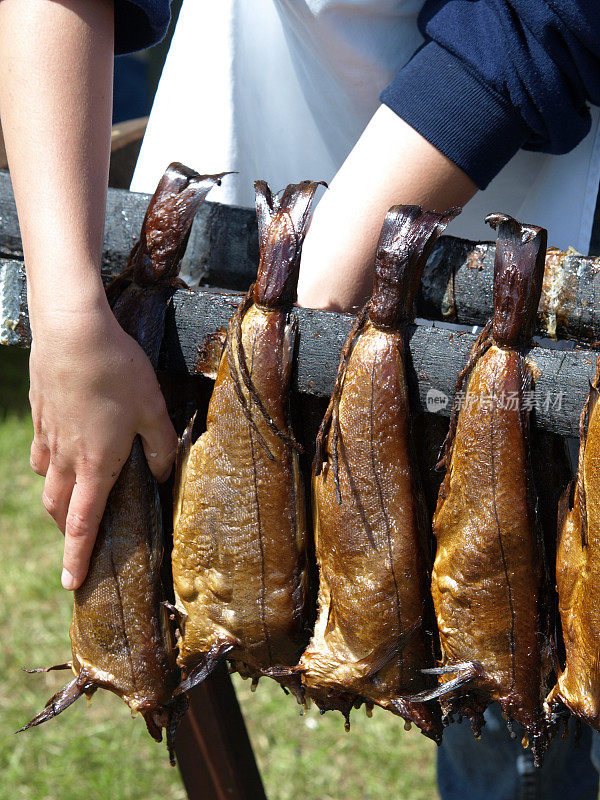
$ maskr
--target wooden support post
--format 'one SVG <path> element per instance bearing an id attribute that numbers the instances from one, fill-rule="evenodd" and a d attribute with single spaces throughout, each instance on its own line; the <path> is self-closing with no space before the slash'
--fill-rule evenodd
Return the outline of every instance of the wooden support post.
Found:
<path id="1" fill-rule="evenodd" d="M 189 800 L 266 800 L 262 782 L 233 686 L 225 665 L 221 664 L 207 680 L 191 692 L 189 711 L 178 729 L 176 743 L 176 755 Z"/>

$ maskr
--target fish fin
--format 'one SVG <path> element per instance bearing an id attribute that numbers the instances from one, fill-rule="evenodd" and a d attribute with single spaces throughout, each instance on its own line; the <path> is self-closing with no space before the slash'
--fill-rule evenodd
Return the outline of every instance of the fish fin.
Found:
<path id="1" fill-rule="evenodd" d="M 232 638 L 224 640 L 218 640 L 212 646 L 202 659 L 188 674 L 180 683 L 173 693 L 173 697 L 177 697 L 190 690 L 205 680 L 214 670 L 226 655 L 239 646 L 239 642 Z"/>
<path id="2" fill-rule="evenodd" d="M 459 413 L 464 390 L 471 373 L 479 359 L 492 345 L 492 320 L 489 320 L 481 331 L 471 350 L 467 362 L 458 375 L 455 386 L 453 403 L 451 411 L 449 429 L 439 452 L 438 461 L 435 466 L 436 470 L 449 469 L 451 460 Z M 443 489 L 443 482 L 440 494 Z"/>
<path id="3" fill-rule="evenodd" d="M 240 404 L 242 412 L 246 418 L 251 428 L 255 434 L 258 442 L 264 450 L 267 457 L 270 461 L 274 461 L 275 457 L 270 448 L 268 443 L 259 428 L 251 410 L 250 404 L 243 391 L 241 375 L 235 363 L 235 358 L 233 350 L 233 340 L 230 338 L 228 342 L 227 351 L 229 374 L 232 381 L 235 394 Z"/>
<path id="4" fill-rule="evenodd" d="M 230 371 L 238 397 L 246 415 L 251 422 L 263 445 L 273 461 L 274 457 L 251 414 L 251 405 L 250 400 L 254 402 L 270 430 L 280 439 L 299 452 L 303 452 L 303 448 L 294 437 L 288 420 L 287 420 L 289 431 L 282 430 L 276 423 L 267 409 L 252 379 L 250 369 L 247 362 L 243 341 L 242 323 L 244 317 L 252 302 L 251 297 L 253 291 L 252 287 L 241 302 L 232 319 L 227 352 Z M 249 400 L 244 396 L 241 383 L 245 386 L 249 396 Z"/>
<path id="5" fill-rule="evenodd" d="M 23 667 L 21 671 L 31 674 L 42 673 L 46 673 L 51 671 L 60 670 L 72 669 L 72 662 L 65 662 L 65 663 L 43 668 L 27 668 Z"/>
<path id="6" fill-rule="evenodd" d="M 295 349 L 298 337 L 299 325 L 297 316 L 291 316 L 285 327 L 283 344 L 282 365 L 285 383 L 289 383 Z"/>
<path id="7" fill-rule="evenodd" d="M 366 535 L 371 545 L 377 553 L 379 549 L 373 531 L 373 529 L 366 512 L 358 485 L 349 460 L 347 454 L 344 440 L 339 422 L 339 416 L 337 411 L 332 426 L 333 432 L 332 437 L 333 469 L 336 500 L 340 506 L 342 503 L 341 488 L 339 480 L 339 465 L 341 461 L 344 466 L 351 495 L 353 498 L 363 526 Z"/>
<path id="8" fill-rule="evenodd" d="M 447 682 L 441 684 L 431 690 L 426 690 L 406 699 L 412 702 L 423 702 L 440 698 L 472 684 L 485 675 L 484 669 L 480 662 L 475 661 L 471 662 L 462 662 L 457 664 L 421 670 L 422 674 L 437 675 L 456 674 L 457 677 Z"/>
<path id="9" fill-rule="evenodd" d="M 16 732 L 19 733 L 41 724 L 57 716 L 84 694 L 92 687 L 92 684 L 82 681 L 82 673 L 76 677 L 50 699 L 42 711 L 34 717 L 31 721 Z"/>
<path id="10" fill-rule="evenodd" d="M 339 437 L 339 419 L 338 410 L 346 373 L 346 369 L 355 345 L 368 320 L 369 310 L 369 304 L 366 304 L 357 315 L 340 354 L 340 361 L 332 394 L 326 411 L 320 426 L 316 441 L 316 448 L 313 469 L 315 477 L 320 474 L 326 461 L 327 449 L 325 444 L 330 441 L 332 452 L 333 469 L 336 497 L 341 505 L 341 489 L 339 479 L 339 462 L 337 449 Z"/>

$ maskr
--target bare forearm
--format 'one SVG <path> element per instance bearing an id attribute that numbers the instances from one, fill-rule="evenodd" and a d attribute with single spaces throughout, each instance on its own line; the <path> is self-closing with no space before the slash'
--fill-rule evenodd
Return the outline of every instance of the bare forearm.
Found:
<path id="1" fill-rule="evenodd" d="M 303 249 L 298 295 L 298 302 L 303 306 L 347 310 L 361 306 L 369 296 L 372 287 L 373 263 L 376 245 L 386 212 L 394 204 L 419 204 L 430 210 L 443 210 L 449 207 L 463 205 L 475 194 L 477 187 L 464 173 L 389 109 L 383 105 L 376 113 L 355 147 L 335 177 L 316 210 Z"/>
<path id="2" fill-rule="evenodd" d="M 34 333 L 38 316 L 94 299 L 101 303 L 99 268 L 104 222 L 110 141 L 113 46 L 113 9 L 111 0 L 0 0 L 0 111 L 22 234 L 29 285 L 29 293 Z"/>
<path id="3" fill-rule="evenodd" d="M 130 451 L 133 438 L 139 433 L 154 476 L 163 481 L 169 472 L 177 442 L 154 371 L 140 346 L 121 329 L 110 309 L 102 286 L 100 267 L 109 161 L 113 48 L 113 0 L 0 0 L 0 109 L 21 228 L 28 280 L 29 312 L 33 336 L 30 363 L 30 398 L 34 428 L 31 467 L 45 478 L 43 503 L 65 535 L 62 582 L 66 589 L 76 589 L 84 579 L 107 496 Z"/>

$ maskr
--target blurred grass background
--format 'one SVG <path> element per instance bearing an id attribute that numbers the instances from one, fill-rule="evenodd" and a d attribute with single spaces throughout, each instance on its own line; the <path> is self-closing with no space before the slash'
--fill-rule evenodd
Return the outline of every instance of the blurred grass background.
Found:
<path id="1" fill-rule="evenodd" d="M 131 719 L 124 703 L 108 692 L 98 692 L 88 708 L 82 699 L 56 720 L 18 736 L 13 733 L 42 708 L 47 699 L 65 683 L 66 672 L 31 676 L 20 671 L 22 666 L 48 666 L 70 658 L 68 631 L 71 614 L 71 596 L 60 588 L 62 538 L 41 505 L 42 479 L 31 472 L 28 462 L 32 431 L 28 402 L 27 351 L 0 346 L 0 609 L 0 675 L 0 797 L 15 800 L 54 800 L 59 797 L 90 800 L 126 799 L 131 800 L 186 800 L 178 770 L 169 767 L 165 747 L 152 742 L 141 719 Z M 249 684 L 234 678 L 269 800 L 387 800 L 392 797 L 410 800 L 432 800 L 436 797 L 434 761 L 435 746 L 416 731 L 404 732 L 402 721 L 376 708 L 372 720 L 355 711 L 350 734 L 345 734 L 341 715 L 328 714 L 322 717 L 313 709 L 300 718 L 297 705 L 272 682 L 262 680 L 255 694 L 250 692 Z"/>

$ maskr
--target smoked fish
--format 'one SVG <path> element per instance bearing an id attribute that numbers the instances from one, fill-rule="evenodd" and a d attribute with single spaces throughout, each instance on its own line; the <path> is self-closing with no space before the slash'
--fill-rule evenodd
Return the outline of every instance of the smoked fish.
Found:
<path id="1" fill-rule="evenodd" d="M 421 699 L 440 697 L 449 719 L 454 712 L 469 719 L 477 736 L 483 723 L 483 711 L 493 701 L 498 701 L 507 717 L 525 727 L 535 759 L 539 762 L 549 736 L 541 708 L 552 666 L 551 652 L 542 646 L 551 633 L 543 629 L 546 574 L 542 533 L 538 518 L 530 452 L 529 409 L 535 368 L 523 356 L 523 348 L 528 344 L 539 301 L 542 284 L 547 231 L 531 225 L 523 225 L 503 214 L 490 214 L 486 221 L 498 230 L 494 276 L 494 311 L 492 321 L 484 328 L 459 379 L 442 464 L 446 470 L 432 524 L 437 544 L 432 580 L 432 590 L 442 653 L 441 666 L 428 671 L 439 675 L 441 684 L 436 691 L 420 694 Z"/>
<path id="2" fill-rule="evenodd" d="M 131 452 L 108 498 L 85 581 L 74 593 L 74 608 L 71 628 L 72 662 L 49 669 L 71 668 L 75 676 L 22 731 L 58 715 L 83 694 L 90 696 L 99 688 L 108 689 L 123 699 L 131 710 L 143 714 L 150 734 L 159 742 L 162 738 L 162 727 L 166 728 L 170 758 L 174 764 L 173 741 L 176 726 L 185 708 L 185 702 L 172 696 L 179 679 L 175 658 L 174 640 L 164 599 L 160 571 L 163 549 L 161 511 L 156 484 L 147 464 L 140 439 L 136 436 Z M 182 283 L 177 276 L 195 213 L 212 187 L 220 181 L 220 176 L 202 176 L 175 162 L 165 172 L 148 207 L 139 240 L 133 248 L 126 269 L 107 289 L 113 312 L 123 328 L 140 343 L 156 369 L 163 337 L 166 311 L 174 290 Z"/>
<path id="3" fill-rule="evenodd" d="M 280 197 L 272 195 L 265 181 L 255 182 L 260 256 L 257 280 L 244 297 L 230 323 L 207 416 L 206 431 L 193 443 L 193 425 L 189 425 L 181 441 L 176 480 L 174 519 L 173 579 L 180 619 L 179 662 L 185 677 L 177 692 L 184 692 L 203 680 L 224 656 L 244 676 L 257 679 L 273 667 L 295 665 L 306 643 L 306 598 L 307 586 L 305 497 L 299 469 L 299 446 L 294 437 L 289 419 L 289 395 L 296 328 L 288 313 L 295 298 L 301 249 L 318 183 L 308 181 L 288 186 Z M 293 683 L 282 676 L 281 684 Z"/>
<path id="4" fill-rule="evenodd" d="M 429 592 L 431 557 L 424 500 L 422 496 L 412 438 L 412 425 L 407 383 L 407 331 L 414 318 L 414 304 L 423 269 L 434 243 L 459 209 L 440 214 L 412 206 L 397 206 L 388 211 L 377 248 L 373 296 L 356 322 L 345 345 L 332 398 L 318 436 L 313 479 L 313 505 L 316 554 L 319 567 L 319 612 L 314 634 L 298 666 L 307 695 L 323 710 L 340 710 L 349 728 L 350 708 L 366 703 L 368 714 L 374 703 L 416 723 L 426 735 L 439 742 L 443 731 L 438 703 L 412 703 L 406 698 L 434 683 L 420 671 L 434 664 L 433 617 Z"/>
<path id="5" fill-rule="evenodd" d="M 559 513 L 556 577 L 563 637 L 566 653 L 566 663 L 547 699 L 546 708 L 549 718 L 553 723 L 567 711 L 600 731 L 600 608 L 598 587 L 600 583 L 600 409 L 598 403 L 600 379 L 600 359 L 580 420 L 580 445 L 577 478 L 562 498 Z"/>

